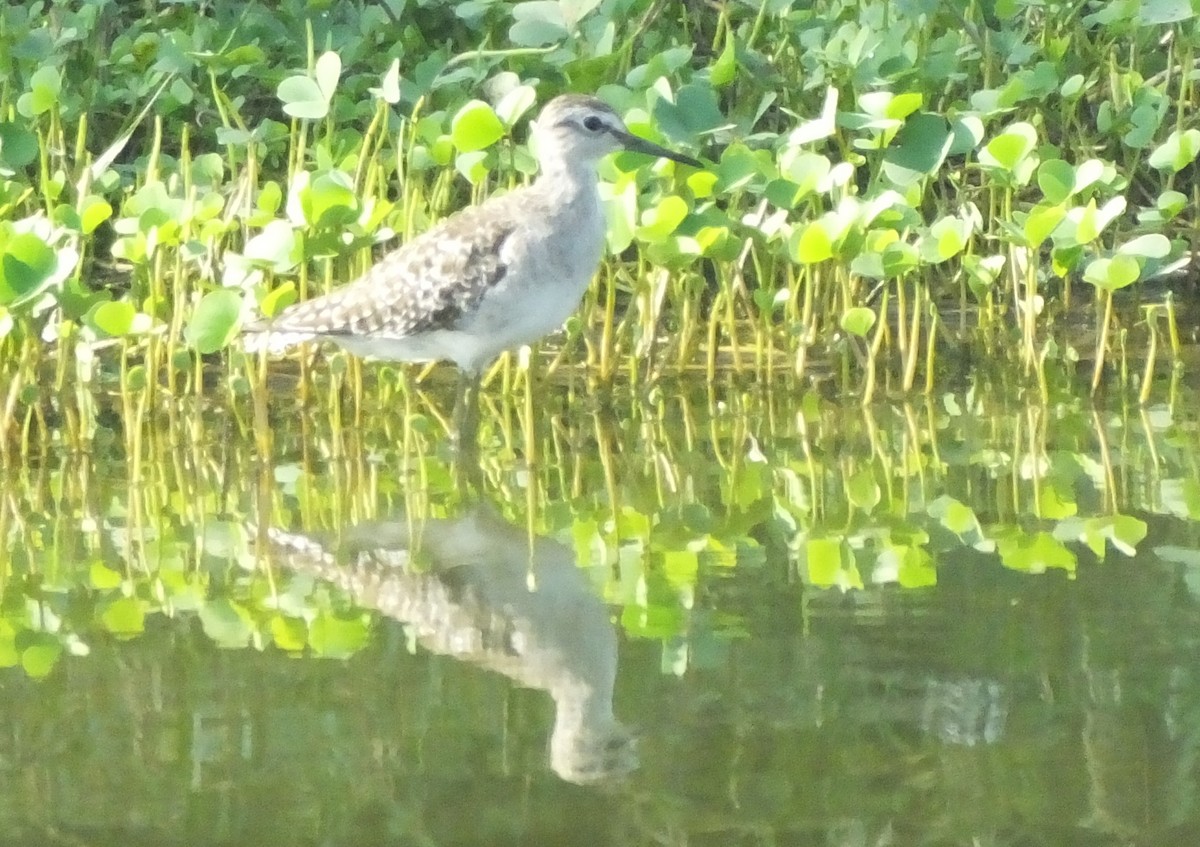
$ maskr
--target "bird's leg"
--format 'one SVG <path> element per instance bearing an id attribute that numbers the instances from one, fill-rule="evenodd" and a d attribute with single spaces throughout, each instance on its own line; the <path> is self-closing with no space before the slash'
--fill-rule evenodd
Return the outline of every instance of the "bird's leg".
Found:
<path id="1" fill-rule="evenodd" d="M 455 456 L 453 462 L 458 487 L 465 493 L 481 493 L 483 489 L 482 471 L 478 453 L 479 399 L 481 373 L 463 371 L 460 377 L 453 419 Z"/>
<path id="2" fill-rule="evenodd" d="M 453 417 L 454 437 L 455 445 L 460 453 L 464 451 L 472 452 L 476 449 L 479 423 L 479 392 L 481 377 L 480 372 L 463 370 L 460 374 Z"/>

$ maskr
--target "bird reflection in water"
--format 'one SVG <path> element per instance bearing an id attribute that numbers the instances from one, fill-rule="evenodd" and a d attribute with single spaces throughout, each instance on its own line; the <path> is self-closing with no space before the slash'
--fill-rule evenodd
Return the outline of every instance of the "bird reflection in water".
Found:
<path id="1" fill-rule="evenodd" d="M 568 548 L 546 537 L 531 537 L 524 528 L 509 524 L 487 507 L 477 506 L 462 518 L 411 522 L 405 519 L 373 521 L 350 527 L 331 545 L 313 536 L 266 529 L 269 553 L 276 562 L 296 571 L 308 573 L 346 590 L 355 602 L 403 623 L 417 642 L 427 649 L 501 673 L 523 686 L 548 691 L 555 703 L 556 715 L 550 743 L 550 766 L 563 780 L 584 785 L 616 781 L 638 766 L 633 737 L 613 716 L 612 700 L 617 666 L 617 636 L 606 606 L 595 593 Z"/>

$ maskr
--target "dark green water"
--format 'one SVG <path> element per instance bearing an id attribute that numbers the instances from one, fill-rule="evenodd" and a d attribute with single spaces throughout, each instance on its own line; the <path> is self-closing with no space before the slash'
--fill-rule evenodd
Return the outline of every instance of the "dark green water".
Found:
<path id="1" fill-rule="evenodd" d="M 555 399 L 528 421 L 519 409 L 491 408 L 479 461 L 482 492 L 456 488 L 445 443 L 378 420 L 357 427 L 277 401 L 269 458 L 218 414 L 150 413 L 139 440 L 99 428 L 90 455 L 51 451 L 5 469 L 0 531 L 4 592 L 0 613 L 0 844 L 201 845 L 685 844 L 690 845 L 1188 845 L 1200 839 L 1200 432 L 1194 407 L 1095 410 L 1077 401 L 1042 409 L 966 395 L 873 410 L 732 391 L 727 396 L 616 411 L 600 403 L 563 416 Z"/>

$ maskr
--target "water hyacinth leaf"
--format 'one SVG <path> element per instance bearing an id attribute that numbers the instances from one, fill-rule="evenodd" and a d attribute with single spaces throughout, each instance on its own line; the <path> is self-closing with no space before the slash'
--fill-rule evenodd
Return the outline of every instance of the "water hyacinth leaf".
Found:
<path id="1" fill-rule="evenodd" d="M 38 157 L 38 142 L 36 134 L 25 125 L 0 120 L 0 168 L 13 171 L 26 167 Z"/>
<path id="2" fill-rule="evenodd" d="M 455 167 L 471 184 L 476 185 L 482 182 L 488 176 L 487 151 L 480 150 L 461 154 L 455 158 Z"/>
<path id="3" fill-rule="evenodd" d="M 754 151 L 739 143 L 733 143 L 724 150 L 716 167 L 718 193 L 722 193 L 739 190 L 749 187 L 753 183 L 762 181 L 764 166 L 770 168 L 769 158 L 765 163 Z"/>
<path id="4" fill-rule="evenodd" d="M 1065 80 L 1060 88 L 1060 95 L 1065 99 L 1070 100 L 1075 98 L 1084 91 L 1086 80 L 1082 74 L 1075 74 Z"/>
<path id="5" fill-rule="evenodd" d="M 314 76 L 317 83 L 327 104 L 331 101 L 336 90 L 342 67 L 340 57 L 336 52 L 326 51 L 315 61 Z"/>
<path id="6" fill-rule="evenodd" d="M 833 242 L 826 230 L 819 221 L 814 221 L 807 224 L 792 237 L 792 248 L 791 253 L 794 260 L 806 264 L 813 264 L 828 260 L 833 257 Z"/>
<path id="7" fill-rule="evenodd" d="M 317 82 L 307 75 L 295 75 L 282 80 L 276 90 L 276 95 L 282 103 L 285 114 L 297 119 L 318 120 L 323 119 L 328 114 L 329 104 Z"/>
<path id="8" fill-rule="evenodd" d="M 688 207 L 686 201 L 675 195 L 667 195 L 655 207 L 647 210 L 643 215 L 642 224 L 637 231 L 637 237 L 650 242 L 659 242 L 664 240 L 675 230 L 688 214 Z"/>
<path id="9" fill-rule="evenodd" d="M 61 75 L 56 67 L 46 65 L 34 72 L 30 80 L 30 90 L 18 98 L 17 107 L 19 112 L 26 117 L 35 117 L 50 111 L 57 105 L 61 91 L 62 83 Z"/>
<path id="10" fill-rule="evenodd" d="M 827 89 L 821 115 L 816 118 L 802 123 L 787 136 L 787 144 L 797 146 L 828 138 L 837 131 L 837 114 L 838 92 L 837 87 L 831 86 Z"/>
<path id="11" fill-rule="evenodd" d="M 187 341 L 201 354 L 208 354 L 224 348 L 235 336 L 239 328 L 242 300 L 240 294 L 232 290 L 220 289 L 206 294 L 198 303 L 184 334 Z"/>
<path id="12" fill-rule="evenodd" d="M 1152 143 L 1161 123 L 1163 115 L 1163 102 L 1161 98 L 1157 104 L 1144 103 L 1134 108 L 1128 119 L 1133 127 L 1122 137 L 1122 141 L 1128 146 L 1139 149 L 1147 147 Z"/>
<path id="13" fill-rule="evenodd" d="M 1156 199 L 1155 204 L 1155 208 L 1161 212 L 1168 219 L 1172 218 L 1179 214 L 1188 203 L 1188 197 L 1181 192 L 1174 190 L 1168 190 L 1161 193 Z"/>
<path id="14" fill-rule="evenodd" d="M 924 113 L 913 116 L 907 120 L 885 152 L 883 164 L 884 173 L 896 186 L 905 187 L 934 172 L 941 167 L 950 148 L 953 139 L 948 122 L 942 116 Z"/>
<path id="15" fill-rule="evenodd" d="M 277 273 L 288 272 L 299 262 L 299 246 L 294 228 L 288 221 L 276 219 L 268 223 L 261 232 L 252 237 L 246 244 L 244 254 L 246 259 L 252 262 L 265 265 Z"/>
<path id="16" fill-rule="evenodd" d="M 912 245 L 898 241 L 888 245 L 881 253 L 884 278 L 900 278 L 918 266 L 920 262 L 920 257 L 916 248 Z"/>
<path id="17" fill-rule="evenodd" d="M 1192 19 L 1198 13 L 1191 0 L 1143 0 L 1138 13 L 1138 22 L 1145 26 L 1153 26 L 1176 23 Z"/>
<path id="18" fill-rule="evenodd" d="M 611 253 L 618 254 L 626 249 L 632 242 L 637 224 L 638 210 L 638 200 L 637 183 L 633 178 L 627 178 L 613 184 L 601 183 L 601 195 L 607 223 L 607 242 Z"/>
<path id="19" fill-rule="evenodd" d="M 1126 287 L 1136 281 L 1140 274 L 1140 266 L 1136 258 L 1129 255 L 1118 254 L 1110 259 L 1104 258 L 1096 259 L 1089 263 L 1083 274 L 1085 280 L 1101 289 L 1111 292 Z"/>
<path id="20" fill-rule="evenodd" d="M 921 255 L 927 262 L 938 263 L 960 254 L 967 245 L 971 230 L 969 222 L 950 216 L 936 221 L 930 229 L 929 235 L 921 240 Z"/>
<path id="21" fill-rule="evenodd" d="M 0 264 L 0 305 L 16 306 L 41 293 L 44 286 L 51 279 L 58 264 L 56 253 L 42 238 L 32 233 L 21 233 L 10 238 L 4 246 Z"/>
<path id="22" fill-rule="evenodd" d="M 1122 255 L 1156 259 L 1163 259 L 1171 253 L 1171 243 L 1167 237 L 1159 233 L 1153 233 L 1137 237 L 1119 247 L 1117 252 Z"/>
<path id="23" fill-rule="evenodd" d="M 1076 188 L 1076 171 L 1069 163 L 1059 159 L 1049 159 L 1041 163 L 1037 170 L 1037 183 L 1046 201 L 1051 204 L 1060 204 L 1069 198 L 1074 192 Z"/>
<path id="24" fill-rule="evenodd" d="M 1200 130 L 1194 129 L 1188 129 L 1183 131 L 1173 131 L 1165 142 L 1151 153 L 1148 159 L 1150 165 L 1158 170 L 1165 171 L 1178 172 L 1193 162 L 1200 153 Z"/>
<path id="25" fill-rule="evenodd" d="M 1100 182 L 1109 183 L 1115 171 L 1111 165 L 1097 159 L 1087 159 L 1075 169 L 1075 180 L 1072 193 L 1078 194 L 1094 184 Z M 1106 171 L 1111 172 L 1106 177 Z"/>
<path id="26" fill-rule="evenodd" d="M 1037 143 L 1037 133 L 1033 126 L 1025 122 L 1019 122 L 1014 124 L 988 143 L 980 153 L 980 163 L 985 167 L 1014 173 L 1019 165 L 1030 155 Z"/>
<path id="27" fill-rule="evenodd" d="M 394 59 L 382 78 L 380 86 L 369 88 L 371 94 L 389 104 L 394 105 L 399 102 L 401 94 L 400 87 L 400 64 L 399 59 Z"/>
<path id="28" fill-rule="evenodd" d="M 1066 209 L 1060 205 L 1039 204 L 1030 211 L 1025 220 L 1022 232 L 1028 247 L 1036 249 L 1055 231 L 1066 215 Z"/>
<path id="29" fill-rule="evenodd" d="M 675 103 L 663 98 L 657 99 L 652 110 L 653 120 L 660 130 L 669 140 L 676 143 L 689 141 L 698 135 L 717 129 L 727 123 L 719 107 L 715 90 L 707 84 L 697 81 L 681 87 L 675 94 Z"/>
<path id="30" fill-rule="evenodd" d="M 581 20 L 589 14 L 599 6 L 601 0 L 557 0 L 564 22 L 570 31 L 576 30 Z"/>
<path id="31" fill-rule="evenodd" d="M 357 196 L 353 184 L 353 178 L 349 175 L 337 170 L 318 175 L 300 193 L 301 204 L 307 222 L 312 226 L 320 228 L 343 227 L 355 221 L 358 217 Z"/>
<path id="32" fill-rule="evenodd" d="M 486 149 L 502 138 L 505 133 L 504 124 L 489 104 L 480 100 L 472 100 L 459 109 L 452 120 L 450 137 L 455 148 L 460 152 L 472 152 Z"/>
<path id="33" fill-rule="evenodd" d="M 866 307 L 852 307 L 843 313 L 840 320 L 840 325 L 843 330 L 850 334 L 864 339 L 871 330 L 877 319 L 874 311 Z"/>
<path id="34" fill-rule="evenodd" d="M 96 228 L 111 217 L 114 211 L 112 207 L 104 198 L 94 195 L 90 195 L 84 199 L 80 216 L 80 226 L 83 234 L 88 235 L 94 232 Z"/>
<path id="35" fill-rule="evenodd" d="M 509 30 L 509 38 L 515 45 L 525 47 L 541 47 L 559 42 L 566 38 L 569 33 L 562 9 L 556 0 L 531 0 L 516 4 L 511 11 L 515 22 Z"/>
<path id="36" fill-rule="evenodd" d="M 531 85 L 518 85 L 504 94 L 496 106 L 495 110 L 497 116 L 505 126 L 510 129 L 536 104 L 536 91 Z"/>
<path id="37" fill-rule="evenodd" d="M 133 332 L 137 311 L 132 303 L 126 300 L 103 302 L 92 308 L 84 318 L 84 323 L 102 335 L 113 338 L 125 337 Z"/>
<path id="38" fill-rule="evenodd" d="M 721 88 L 730 83 L 736 78 L 738 68 L 737 57 L 736 38 L 730 33 L 726 38 L 721 55 L 710 65 L 708 78 L 711 85 L 717 88 Z"/>
<path id="39" fill-rule="evenodd" d="M 985 136 L 984 123 L 975 115 L 966 115 L 951 121 L 950 126 L 952 138 L 948 154 L 954 156 L 964 155 L 976 149 Z"/>
<path id="40" fill-rule="evenodd" d="M 295 282 L 289 281 L 272 290 L 259 301 L 259 310 L 267 318 L 273 317 L 285 308 L 298 300 Z"/>

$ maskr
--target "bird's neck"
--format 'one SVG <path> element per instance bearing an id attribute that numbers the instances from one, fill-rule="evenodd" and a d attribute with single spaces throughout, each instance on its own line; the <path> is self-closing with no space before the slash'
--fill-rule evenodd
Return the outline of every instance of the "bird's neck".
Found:
<path id="1" fill-rule="evenodd" d="M 595 194 L 597 187 L 597 175 L 595 161 L 574 161 L 557 158 L 541 163 L 540 174 L 537 181 L 543 189 L 559 195 L 576 196 L 580 194 Z"/>

